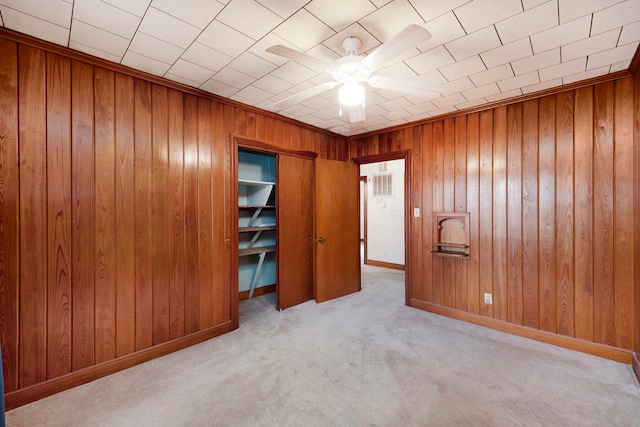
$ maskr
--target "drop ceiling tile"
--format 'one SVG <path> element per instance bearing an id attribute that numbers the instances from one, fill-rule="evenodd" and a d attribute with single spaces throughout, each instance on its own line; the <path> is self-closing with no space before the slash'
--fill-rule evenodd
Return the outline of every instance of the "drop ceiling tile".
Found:
<path id="1" fill-rule="evenodd" d="M 628 61 L 624 61 L 612 64 L 610 68 L 609 72 L 612 73 L 620 71 L 628 71 L 631 61 L 627 60 Z"/>
<path id="2" fill-rule="evenodd" d="M 485 64 L 489 69 L 521 59 L 526 57 L 532 55 L 532 50 L 530 40 L 527 36 L 524 38 L 504 45 L 488 51 L 481 54 L 481 57 Z"/>
<path id="3" fill-rule="evenodd" d="M 182 55 L 182 59 L 214 71 L 218 71 L 231 62 L 234 58 L 202 44 L 198 42 L 194 42 Z"/>
<path id="4" fill-rule="evenodd" d="M 249 105 L 253 105 L 257 102 L 262 102 L 270 98 L 273 95 L 270 93 L 250 85 L 242 89 L 234 94 L 233 98 Z"/>
<path id="5" fill-rule="evenodd" d="M 230 63 L 229 66 L 244 73 L 252 76 L 255 78 L 260 78 L 277 68 L 275 64 L 269 62 L 249 52 L 244 52 Z"/>
<path id="6" fill-rule="evenodd" d="M 620 0 L 559 0 L 559 11 L 560 23 L 562 24 L 593 13 L 606 8 L 620 2 Z"/>
<path id="7" fill-rule="evenodd" d="M 69 35 L 69 29 L 49 22 L 10 8 L 0 6 L 0 11 L 6 28 L 22 32 L 47 41 L 60 45 L 67 46 Z"/>
<path id="8" fill-rule="evenodd" d="M 548 2 L 507 19 L 496 24 L 497 30 L 503 45 L 543 31 L 558 25 L 557 0 Z"/>
<path id="9" fill-rule="evenodd" d="M 185 78 L 197 83 L 194 87 L 198 87 L 211 78 L 214 73 L 212 70 L 187 61 L 183 59 L 178 59 L 173 66 L 169 69 L 168 73 Z"/>
<path id="10" fill-rule="evenodd" d="M 338 114 L 338 109 L 336 105 L 336 108 L 327 108 L 320 110 L 315 111 L 313 114 L 322 120 L 328 120 L 334 117 Z M 367 112 L 369 109 L 369 107 L 367 107 Z"/>
<path id="11" fill-rule="evenodd" d="M 258 40 L 279 25 L 283 20 L 280 16 L 253 0 L 234 0 L 227 5 L 220 13 L 216 19 L 223 23 L 256 40 Z"/>
<path id="12" fill-rule="evenodd" d="M 562 77 L 563 84 L 568 84 L 583 80 L 601 76 L 606 74 L 609 72 L 610 66 L 609 65 L 602 67 L 589 70 L 583 72 L 568 76 Z"/>
<path id="13" fill-rule="evenodd" d="M 442 91 L 442 95 L 446 96 L 456 92 L 462 92 L 476 87 L 476 86 L 467 75 L 465 77 L 455 80 L 451 82 L 440 85 Z"/>
<path id="14" fill-rule="evenodd" d="M 561 47 L 561 53 L 563 62 L 569 61 L 577 58 L 582 57 L 596 53 L 615 48 L 620 34 L 620 28 L 572 43 Z"/>
<path id="15" fill-rule="evenodd" d="M 432 37 L 426 42 L 418 46 L 419 50 L 423 52 L 445 44 L 462 37 L 466 35 L 464 30 L 455 16 L 453 12 L 450 12 L 424 24 L 423 27 L 431 33 Z"/>
<path id="16" fill-rule="evenodd" d="M 640 21 L 640 3 L 636 0 L 627 0 L 627 1 L 617 4 L 609 8 L 596 12 L 593 16 L 592 35 L 597 34 L 628 24 L 638 21 Z"/>
<path id="17" fill-rule="evenodd" d="M 296 85 L 304 81 L 317 75 L 317 73 L 293 61 L 289 61 L 272 72 L 271 74 L 275 76 L 292 84 Z"/>
<path id="18" fill-rule="evenodd" d="M 256 0 L 261 4 L 276 14 L 285 19 L 289 17 L 303 7 L 309 0 Z"/>
<path id="19" fill-rule="evenodd" d="M 549 67 L 560 63 L 560 48 L 556 48 L 554 49 L 545 51 L 539 54 L 527 57 L 517 61 L 512 62 L 511 65 L 516 75 L 524 74 L 536 70 Z"/>
<path id="20" fill-rule="evenodd" d="M 466 99 L 470 101 L 475 100 L 500 93 L 500 89 L 496 83 L 490 83 L 485 85 L 476 87 L 476 88 L 468 90 L 462 92 L 462 94 Z"/>
<path id="21" fill-rule="evenodd" d="M 248 50 L 255 55 L 260 57 L 276 65 L 281 65 L 288 61 L 286 58 L 266 52 L 266 49 L 271 46 L 282 45 L 295 49 L 299 49 L 297 47 L 286 41 L 282 38 L 272 33 L 270 33 L 249 47 Z"/>
<path id="22" fill-rule="evenodd" d="M 538 53 L 555 48 L 589 37 L 591 25 L 591 20 L 589 16 L 560 25 L 556 27 L 531 36 L 531 41 L 534 53 Z"/>
<path id="23" fill-rule="evenodd" d="M 241 89 L 251 84 L 256 79 L 251 76 L 229 67 L 225 67 L 214 75 L 212 79 L 225 84 L 236 88 Z"/>
<path id="24" fill-rule="evenodd" d="M 201 89 L 214 94 L 225 97 L 230 97 L 239 90 L 234 87 L 215 80 L 211 79 L 204 84 L 199 88 Z"/>
<path id="25" fill-rule="evenodd" d="M 557 87 L 562 85 L 562 78 L 557 78 L 559 79 L 555 79 L 528 86 L 521 88 L 523 94 L 533 93 L 546 90 L 552 88 Z"/>
<path id="26" fill-rule="evenodd" d="M 192 25 L 202 30 L 216 17 L 223 7 L 221 4 L 207 0 L 182 0 L 178 2 L 174 0 L 153 0 L 152 5 L 153 7 Z"/>
<path id="27" fill-rule="evenodd" d="M 416 72 L 409 67 L 408 65 L 403 62 L 395 64 L 391 66 L 386 67 L 375 74 L 379 74 L 392 77 L 404 79 L 409 79 L 417 76 Z"/>
<path id="28" fill-rule="evenodd" d="M 587 58 L 586 57 L 580 58 L 553 66 L 545 68 L 539 70 L 540 81 L 554 80 L 555 79 L 574 74 L 585 71 L 586 67 Z"/>
<path id="29" fill-rule="evenodd" d="M 486 98 L 478 98 L 467 102 L 456 104 L 455 106 L 458 110 L 462 110 L 475 107 L 483 104 L 487 102 Z"/>
<path id="30" fill-rule="evenodd" d="M 273 31 L 277 35 L 289 41 L 302 51 L 306 51 L 330 37 L 335 33 L 333 30 L 311 14 L 306 9 L 302 9 L 285 21 Z"/>
<path id="31" fill-rule="evenodd" d="M 523 5 L 525 10 L 528 10 L 546 2 L 550 1 L 548 0 L 523 0 Z"/>
<path id="32" fill-rule="evenodd" d="M 448 81 L 452 81 L 486 70 L 486 67 L 478 55 L 476 55 L 466 59 L 441 68 L 440 71 Z"/>
<path id="33" fill-rule="evenodd" d="M 476 86 L 480 87 L 488 84 L 509 78 L 513 77 L 514 75 L 513 71 L 510 64 L 505 64 L 500 66 L 496 67 L 471 75 L 470 74 L 470 78 Z"/>
<path id="34" fill-rule="evenodd" d="M 452 106 L 458 103 L 469 101 L 460 93 L 454 93 L 456 94 L 449 95 L 445 97 L 434 99 L 431 102 L 439 108 L 444 108 Z"/>
<path id="35" fill-rule="evenodd" d="M 454 12 L 460 21 L 467 34 L 475 32 L 492 24 L 503 20 L 513 16 L 523 11 L 521 0 L 475 0 L 464 5 L 454 10 Z"/>
<path id="36" fill-rule="evenodd" d="M 249 48 L 255 42 L 251 38 L 214 19 L 214 21 L 198 36 L 197 41 L 209 47 L 217 50 L 227 55 L 234 57 L 240 54 Z"/>
<path id="37" fill-rule="evenodd" d="M 423 25 L 424 21 L 407 0 L 397 0 L 387 4 L 359 21 L 361 25 L 382 43 L 385 42 L 398 33 L 407 26 L 411 24 Z"/>
<path id="38" fill-rule="evenodd" d="M 506 92 L 523 87 L 528 86 L 539 83 L 541 79 L 536 71 L 534 71 L 529 73 L 517 76 L 496 82 L 502 92 Z"/>
<path id="39" fill-rule="evenodd" d="M 128 51 L 125 55 L 121 63 L 124 65 L 152 74 L 159 76 L 163 76 L 167 72 L 171 65 L 145 56 L 144 56 L 132 51 Z"/>
<path id="40" fill-rule="evenodd" d="M 392 111 L 414 105 L 404 97 L 400 97 L 390 101 L 386 101 L 378 105 L 388 111 Z"/>
<path id="41" fill-rule="evenodd" d="M 99 0 L 75 0 L 73 10 L 73 18 L 88 24 L 113 33 L 125 38 L 132 39 L 141 21 L 140 17 L 119 8 L 103 2 Z"/>
<path id="42" fill-rule="evenodd" d="M 382 116 L 391 121 L 400 120 L 404 120 L 407 116 L 411 116 L 409 112 L 403 109 L 398 109 L 400 110 L 393 110 L 386 113 L 382 114 Z"/>
<path id="43" fill-rule="evenodd" d="M 142 18 L 144 15 L 152 0 L 101 0 L 104 2 Z"/>
<path id="44" fill-rule="evenodd" d="M 522 95 L 522 93 L 521 89 L 514 89 L 514 90 L 493 95 L 489 96 L 487 96 L 487 100 L 490 102 L 494 102 L 506 99 L 508 99 L 516 97 Z"/>
<path id="45" fill-rule="evenodd" d="M 7 7 L 34 17 L 62 27 L 69 28 L 72 16 L 72 5 L 62 0 L 1 0 L 0 5 L 1 9 Z"/>
<path id="46" fill-rule="evenodd" d="M 129 51 L 137 53 L 144 56 L 158 60 L 167 64 L 173 64 L 180 56 L 183 52 L 182 49 L 167 42 L 153 37 L 141 32 L 137 32 L 130 44 Z"/>
<path id="47" fill-rule="evenodd" d="M 454 9 L 459 7 L 469 2 L 471 0 L 445 0 L 447 1 L 439 0 L 410 0 L 413 6 L 425 21 L 430 21 L 449 13 Z"/>
<path id="48" fill-rule="evenodd" d="M 261 89 L 269 92 L 273 95 L 278 94 L 287 90 L 293 86 L 289 83 L 270 74 L 269 74 L 255 81 L 252 85 Z"/>
<path id="49" fill-rule="evenodd" d="M 640 40 L 640 21 L 635 23 L 623 26 L 622 30 L 618 44 L 620 46 L 639 40 Z"/>
<path id="50" fill-rule="evenodd" d="M 343 43 L 346 38 L 353 36 L 359 38 L 362 43 L 359 52 L 360 54 L 371 51 L 375 48 L 380 45 L 379 41 L 374 37 L 359 24 L 358 23 L 354 23 L 326 39 L 322 44 L 335 53 L 335 57 L 340 57 L 346 55 L 346 52 L 343 46 Z"/>
<path id="51" fill-rule="evenodd" d="M 502 45 L 493 25 L 483 29 L 446 44 L 446 47 L 455 59 L 459 61 L 487 51 Z"/>
<path id="52" fill-rule="evenodd" d="M 167 72 L 163 77 L 170 80 L 195 88 L 199 88 L 199 86 L 203 83 L 201 82 L 197 82 L 195 81 L 179 75 L 171 73 L 172 72 Z"/>
<path id="53" fill-rule="evenodd" d="M 140 25 L 139 31 L 182 48 L 185 49 L 191 44 L 200 33 L 200 29 L 181 20 L 158 9 L 153 7 L 149 8 Z"/>
<path id="54" fill-rule="evenodd" d="M 305 9 L 319 19 L 325 24 L 337 32 L 375 11 L 376 7 L 367 0 L 352 0 L 348 1 L 340 0 L 313 0 L 305 6 Z"/>
<path id="55" fill-rule="evenodd" d="M 313 110 L 301 104 L 297 104 L 295 105 L 290 107 L 285 110 L 284 111 L 284 112 L 287 116 L 295 118 L 311 114 Z"/>
<path id="56" fill-rule="evenodd" d="M 115 63 L 120 63 L 122 56 L 116 56 L 95 48 L 81 44 L 81 43 L 71 40 L 69 43 L 69 48 L 82 52 L 107 60 L 111 61 Z"/>
<path id="57" fill-rule="evenodd" d="M 71 30 L 70 40 L 74 42 L 93 49 L 101 51 L 111 57 L 118 57 L 118 63 L 125 53 L 130 43 L 130 40 L 99 28 L 87 24 L 81 21 L 73 20 Z M 101 55 L 99 57 L 105 57 Z"/>
<path id="58" fill-rule="evenodd" d="M 588 70 L 623 61 L 632 58 L 638 48 L 638 42 L 628 44 L 623 46 L 597 53 L 589 56 L 587 66 Z"/>
<path id="59" fill-rule="evenodd" d="M 300 103 L 315 111 L 323 110 L 330 108 L 334 108 L 335 103 L 325 98 L 316 96 L 310 99 L 306 100 Z"/>
<path id="60" fill-rule="evenodd" d="M 423 74 L 429 71 L 446 66 L 455 62 L 454 58 L 450 54 L 448 50 L 444 46 L 440 46 L 424 53 L 418 55 L 406 60 L 407 65 L 413 69 L 417 74 Z"/>

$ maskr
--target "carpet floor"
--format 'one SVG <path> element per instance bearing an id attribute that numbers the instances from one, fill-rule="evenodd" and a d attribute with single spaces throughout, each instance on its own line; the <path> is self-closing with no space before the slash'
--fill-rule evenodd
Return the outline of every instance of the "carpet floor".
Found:
<path id="1" fill-rule="evenodd" d="M 7 412 L 7 426 L 567 426 L 640 426 L 640 387 L 630 366 L 451 319 L 404 306 L 404 272 L 363 266 L 363 291 L 321 304 L 310 301 L 281 312 L 275 310 L 274 294 L 241 302 L 239 330 Z"/>

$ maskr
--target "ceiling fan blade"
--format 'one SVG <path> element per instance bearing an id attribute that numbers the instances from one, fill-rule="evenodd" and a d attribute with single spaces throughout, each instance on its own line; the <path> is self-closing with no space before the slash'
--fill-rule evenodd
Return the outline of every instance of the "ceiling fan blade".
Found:
<path id="1" fill-rule="evenodd" d="M 380 68 L 396 58 L 400 56 L 410 49 L 415 48 L 431 38 L 431 33 L 424 28 L 416 24 L 411 24 L 376 49 L 365 58 L 362 63 L 372 70 Z"/>
<path id="2" fill-rule="evenodd" d="M 362 121 L 366 119 L 365 109 L 363 104 L 362 104 L 349 108 L 349 114 L 350 122 L 353 123 Z"/>
<path id="3" fill-rule="evenodd" d="M 332 65 L 324 61 L 283 45 L 275 45 L 266 49 L 267 52 L 289 59 L 293 60 L 305 66 L 307 66 L 317 70 L 324 71 L 331 69 Z"/>
<path id="4" fill-rule="evenodd" d="M 337 85 L 337 82 L 325 82 L 325 83 L 315 86 L 292 95 L 276 102 L 274 104 L 280 107 L 286 108 L 298 102 L 321 94 L 322 93 L 332 89 Z"/>
<path id="5" fill-rule="evenodd" d="M 371 77 L 368 81 L 369 85 L 375 88 L 385 89 L 398 92 L 419 96 L 431 98 L 436 97 L 441 94 L 441 89 L 438 85 L 424 84 L 417 84 L 413 82 L 393 77 L 376 75 Z"/>

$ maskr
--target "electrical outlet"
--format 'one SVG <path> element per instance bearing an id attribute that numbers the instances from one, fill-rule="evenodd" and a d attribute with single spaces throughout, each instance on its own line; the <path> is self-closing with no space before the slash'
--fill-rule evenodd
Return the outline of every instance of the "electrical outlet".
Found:
<path id="1" fill-rule="evenodd" d="M 488 305 L 491 305 L 492 303 L 492 294 L 490 293 L 484 293 L 484 303 Z"/>

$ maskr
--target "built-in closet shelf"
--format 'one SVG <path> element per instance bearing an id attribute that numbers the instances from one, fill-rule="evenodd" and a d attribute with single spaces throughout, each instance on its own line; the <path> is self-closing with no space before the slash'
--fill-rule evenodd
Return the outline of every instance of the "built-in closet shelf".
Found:
<path id="1" fill-rule="evenodd" d="M 239 227 L 238 231 L 241 232 L 249 232 L 262 231 L 275 230 L 277 226 L 273 225 L 268 225 L 270 226 L 257 226 L 243 227 Z"/>
<path id="2" fill-rule="evenodd" d="M 238 252 L 239 256 L 244 256 L 260 254 L 265 253 L 274 252 L 276 251 L 276 247 L 277 246 L 274 245 L 270 246 L 265 246 L 245 248 L 239 249 Z"/>
<path id="3" fill-rule="evenodd" d="M 444 247 L 463 248 L 468 248 L 469 246 L 464 244 L 454 243 L 434 243 L 434 248 Z"/>
<path id="4" fill-rule="evenodd" d="M 467 254 L 462 253 L 458 252 L 441 250 L 433 250 L 431 253 L 436 256 L 454 258 L 465 259 L 469 259 L 469 255 Z"/>
<path id="5" fill-rule="evenodd" d="M 252 210 L 257 209 L 274 210 L 276 206 L 272 205 L 242 205 L 238 206 L 239 210 Z"/>
<path id="6" fill-rule="evenodd" d="M 275 185 L 275 182 L 265 181 L 248 180 L 244 179 L 238 179 L 238 184 L 248 186 L 253 185 L 257 186 L 266 185 Z"/>

